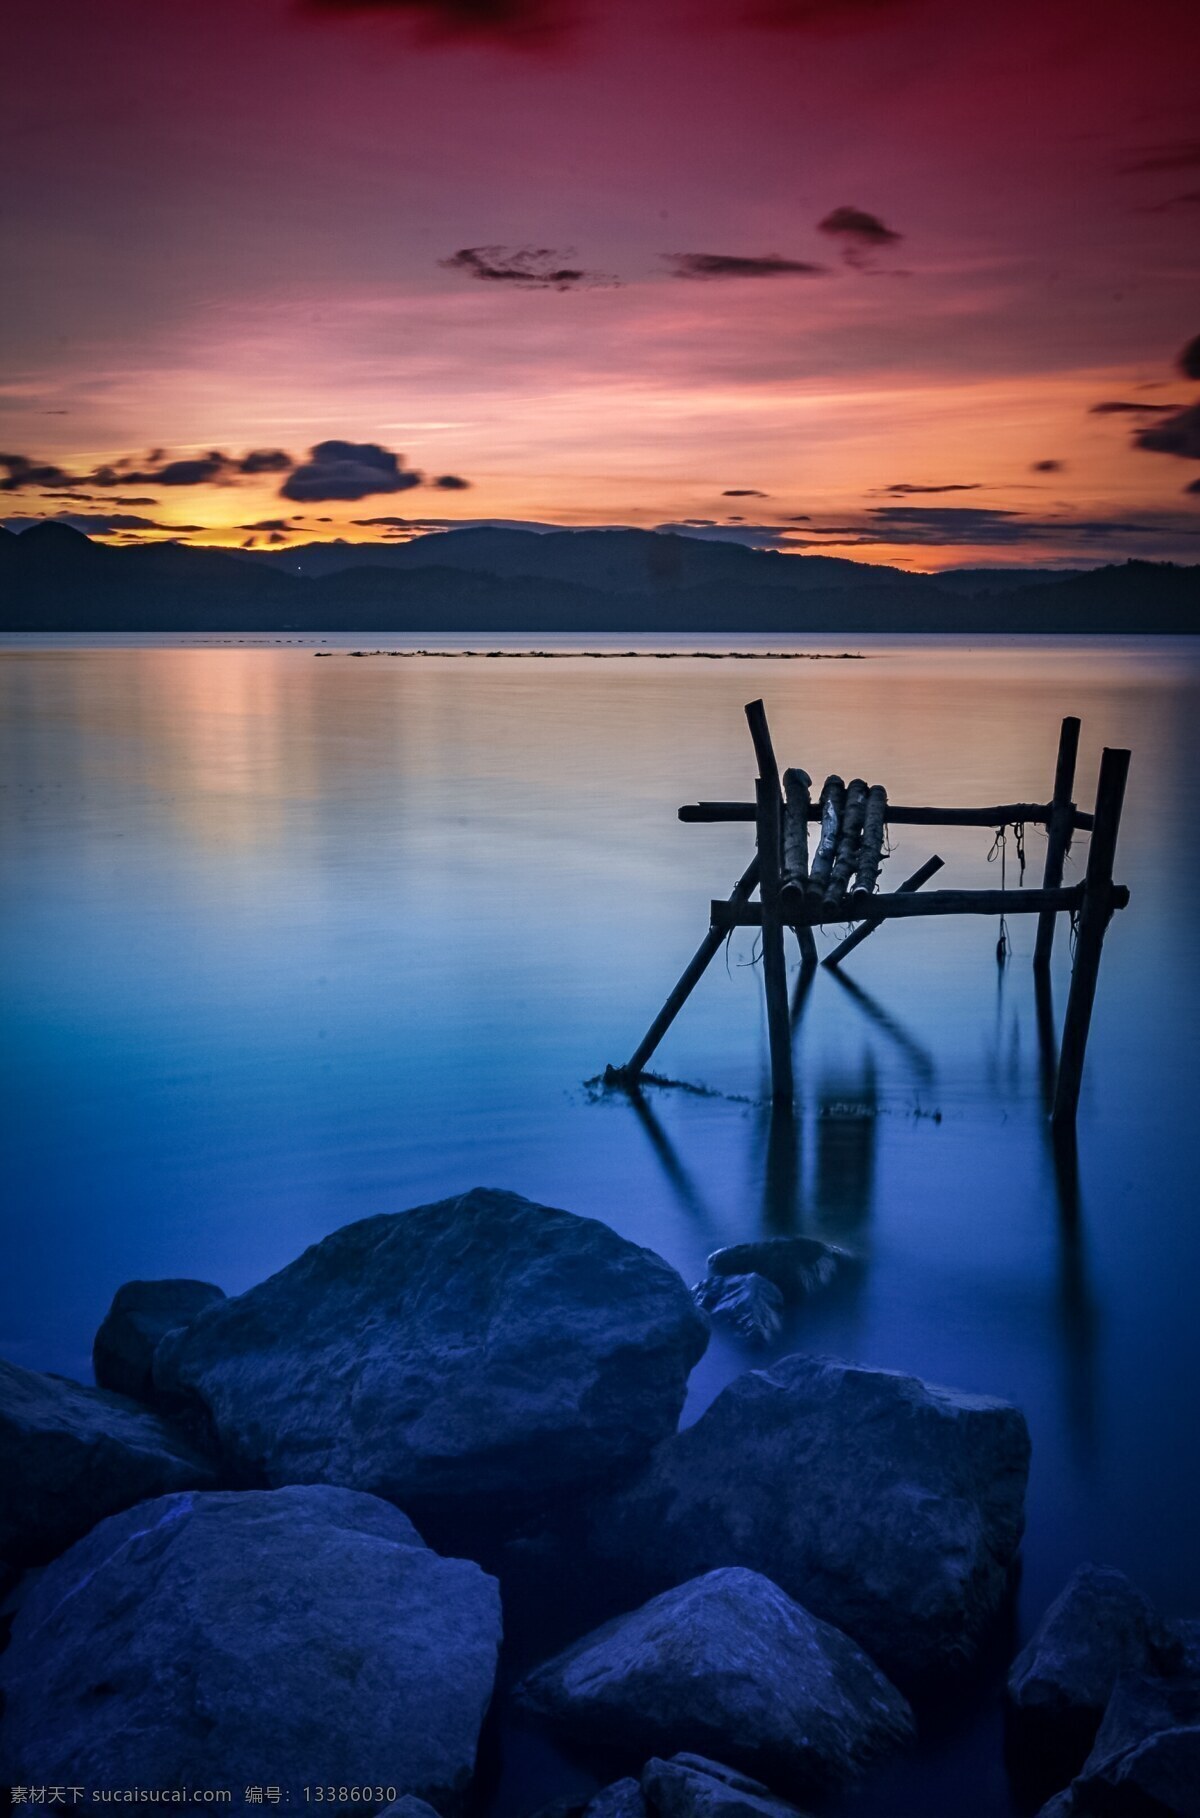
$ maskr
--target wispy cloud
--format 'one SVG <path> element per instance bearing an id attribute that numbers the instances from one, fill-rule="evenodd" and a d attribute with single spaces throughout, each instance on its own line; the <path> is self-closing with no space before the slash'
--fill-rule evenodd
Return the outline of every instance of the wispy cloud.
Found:
<path id="1" fill-rule="evenodd" d="M 616 280 L 573 263 L 574 250 L 526 246 L 518 248 L 491 245 L 462 248 L 438 262 L 444 269 L 455 271 L 481 282 L 519 288 L 562 291 L 614 284 Z"/>
<path id="2" fill-rule="evenodd" d="M 660 255 L 671 268 L 673 277 L 686 280 L 763 279 L 824 275 L 827 268 L 815 263 L 787 258 L 774 254 L 755 256 L 692 252 L 680 252 Z"/>

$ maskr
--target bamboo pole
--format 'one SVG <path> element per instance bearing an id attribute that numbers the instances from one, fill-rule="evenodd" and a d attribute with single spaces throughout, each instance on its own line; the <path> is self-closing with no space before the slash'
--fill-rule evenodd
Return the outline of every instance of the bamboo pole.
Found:
<path id="1" fill-rule="evenodd" d="M 1069 849 L 1074 828 L 1074 804 L 1072 800 L 1081 721 L 1075 717 L 1065 717 L 1061 726 L 1044 870 L 1043 883 L 1044 888 L 1056 888 L 1062 883 L 1065 859 Z M 1050 966 L 1056 919 L 1052 912 L 1043 912 L 1039 918 L 1033 960 L 1035 971 L 1045 971 Z"/>
<path id="2" fill-rule="evenodd" d="M 802 896 L 806 889 L 808 877 L 808 818 L 811 805 L 810 791 L 811 779 L 805 770 L 790 767 L 784 774 L 784 807 L 782 884 L 784 888 L 798 890 Z M 814 934 L 810 925 L 801 922 L 795 929 L 803 966 L 811 968 L 816 965 L 818 959 Z"/>
<path id="3" fill-rule="evenodd" d="M 1083 906 L 1086 887 L 1083 883 L 1054 890 L 974 890 L 948 889 L 920 895 L 898 892 L 871 896 L 853 890 L 847 897 L 838 915 L 846 922 L 870 922 L 963 914 L 991 916 L 1038 913 L 1049 907 L 1059 912 L 1075 912 Z M 752 901 L 736 907 L 721 899 L 712 904 L 713 919 L 721 928 L 762 925 L 762 905 Z M 1126 886 L 1111 885 L 1109 898 L 1112 909 L 1124 909 L 1129 903 L 1129 890 Z"/>
<path id="4" fill-rule="evenodd" d="M 861 778 L 854 778 L 847 787 L 844 810 L 834 860 L 824 898 L 823 913 L 825 918 L 833 919 L 848 890 L 849 884 L 857 868 L 862 839 L 868 786 Z"/>
<path id="5" fill-rule="evenodd" d="M 1049 824 L 1053 804 L 1015 802 L 982 807 L 950 808 L 889 804 L 887 817 L 890 824 L 996 827 L 1006 824 Z M 756 805 L 750 802 L 702 801 L 683 805 L 677 811 L 680 822 L 692 824 L 735 822 L 752 823 L 756 818 Z M 1073 828 L 1077 831 L 1091 831 L 1094 815 L 1077 809 L 1073 813 Z M 814 804 L 809 809 L 809 820 L 821 819 L 821 806 Z"/>
<path id="6" fill-rule="evenodd" d="M 711 923 L 709 930 L 628 1062 L 624 1068 L 607 1068 L 605 1077 L 607 1083 L 619 1083 L 623 1080 L 636 1080 L 645 1068 L 687 999 L 725 940 L 728 930 Z M 757 853 L 739 879 L 727 901 L 730 907 L 748 902 L 758 883 L 759 863 Z"/>
<path id="7" fill-rule="evenodd" d="M 828 777 L 822 787 L 819 803 L 819 816 L 821 823 L 821 833 L 811 866 L 807 897 L 809 909 L 815 909 L 823 899 L 836 853 L 845 803 L 845 786 L 841 777 L 835 774 Z"/>
<path id="8" fill-rule="evenodd" d="M 1106 748 L 1102 755 L 1095 810 L 1094 825 L 1083 892 L 1069 996 L 1064 1021 L 1052 1120 L 1056 1128 L 1072 1125 L 1076 1117 L 1085 1054 L 1105 932 L 1113 911 L 1129 895 L 1111 882 L 1130 755 L 1128 750 Z"/>
<path id="9" fill-rule="evenodd" d="M 857 869 L 856 889 L 874 892 L 883 856 L 882 849 L 886 830 L 887 804 L 886 790 L 880 785 L 874 785 L 868 792 L 865 809 L 862 840 Z"/>
<path id="10" fill-rule="evenodd" d="M 876 919 L 866 919 L 830 953 L 822 963 L 826 968 L 837 968 L 844 959 L 873 933 L 878 924 Z M 910 893 L 919 890 L 943 865 L 944 861 L 935 854 L 898 886 L 898 893 Z"/>
<path id="11" fill-rule="evenodd" d="M 756 906 L 763 932 L 763 958 L 772 1077 L 772 1096 L 774 1104 L 792 1104 L 794 1094 L 789 1013 L 780 898 L 780 798 L 778 782 L 760 776 L 756 784 L 760 902 Z"/>

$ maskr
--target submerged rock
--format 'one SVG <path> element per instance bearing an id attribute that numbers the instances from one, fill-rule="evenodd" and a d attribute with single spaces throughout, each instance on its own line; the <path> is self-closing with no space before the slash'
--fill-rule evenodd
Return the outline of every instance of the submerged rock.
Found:
<path id="1" fill-rule="evenodd" d="M 186 1325 L 208 1306 L 226 1298 L 222 1290 L 213 1284 L 185 1279 L 128 1282 L 118 1289 L 93 1343 L 93 1367 L 97 1385 L 144 1402 L 153 1400 L 152 1366 L 155 1349 L 168 1331 Z"/>
<path id="2" fill-rule="evenodd" d="M 758 1274 L 750 1273 L 738 1275 L 711 1274 L 695 1286 L 693 1292 L 697 1305 L 714 1319 L 733 1326 L 742 1336 L 756 1343 L 769 1343 L 781 1330 L 784 1299 L 777 1285 Z"/>
<path id="3" fill-rule="evenodd" d="M 757 1571 L 718 1569 L 670 1591 L 585 1637 L 526 1677 L 513 1694 L 518 1705 L 575 1737 L 638 1757 L 679 1748 L 716 1757 L 772 1785 L 805 1792 L 827 1790 L 912 1737 L 912 1719 L 907 1703 L 852 1640 L 808 1613 Z"/>
<path id="4" fill-rule="evenodd" d="M 1010 1740 L 1027 1776 L 1046 1787 L 1060 1787 L 1079 1771 L 1095 1739 L 1116 1680 L 1121 1673 L 1171 1671 L 1183 1665 L 1184 1647 L 1150 1602 L 1120 1571 L 1087 1563 L 1079 1568 L 1047 1611 L 1031 1640 L 1016 1660 L 1007 1679 Z"/>
<path id="5" fill-rule="evenodd" d="M 705 1349 L 708 1328 L 679 1276 L 655 1254 L 626 1241 L 605 1225 L 498 1191 L 476 1190 L 455 1199 L 358 1222 L 337 1231 L 259 1287 L 204 1311 L 192 1325 L 163 1339 L 154 1362 L 156 1390 L 196 1397 L 207 1409 L 224 1450 L 237 1469 L 273 1483 L 326 1481 L 371 1490 L 417 1512 L 478 1504 L 490 1514 L 597 1481 L 635 1466 L 678 1421 L 690 1370 Z"/>
<path id="6" fill-rule="evenodd" d="M 722 1248 L 710 1254 L 707 1260 L 710 1279 L 715 1276 L 733 1276 L 752 1273 L 763 1277 L 777 1288 L 788 1306 L 795 1306 L 812 1294 L 829 1285 L 842 1273 L 858 1266 L 858 1259 L 845 1250 L 811 1237 L 791 1236 L 742 1243 Z"/>
<path id="7" fill-rule="evenodd" d="M 589 1548 L 620 1575 L 626 1595 L 647 1595 L 720 1566 L 744 1565 L 766 1575 L 814 1615 L 846 1632 L 901 1685 L 970 1662 L 1002 1601 L 1021 1534 L 1030 1449 L 1024 1416 L 1008 1403 L 929 1386 L 914 1377 L 823 1359 L 794 1356 L 734 1379 L 693 1426 L 663 1442 L 640 1477 L 591 1510 Z"/>
<path id="8" fill-rule="evenodd" d="M 642 1785 L 645 1801 L 654 1818 L 802 1818 L 794 1806 L 773 1794 L 758 1781 L 698 1755 L 682 1752 L 667 1760 L 652 1758 L 643 1770 Z"/>
<path id="9" fill-rule="evenodd" d="M 0 1581 L 23 1567 L 45 1563 L 68 1548 L 100 1520 L 145 1499 L 180 1489 L 213 1485 L 215 1469 L 172 1425 L 129 1399 L 52 1375 L 38 1374 L 0 1360 Z"/>
<path id="10" fill-rule="evenodd" d="M 392 1785 L 447 1810 L 463 1796 L 473 1774 L 479 1730 L 490 1701 L 501 1634 L 498 1587 L 476 1564 L 433 1554 L 404 1514 L 378 1499 L 344 1489 L 311 1485 L 268 1492 L 169 1495 L 107 1520 L 45 1571 L 19 1609 L 0 1672 L 5 1697 L 0 1756 L 12 1782 L 94 1787 L 279 1784 L 300 1804 L 305 1784 Z"/>
<path id="11" fill-rule="evenodd" d="M 623 1778 L 603 1788 L 591 1798 L 584 1809 L 584 1818 L 646 1818 L 646 1803 L 639 1780 L 631 1778 Z"/>

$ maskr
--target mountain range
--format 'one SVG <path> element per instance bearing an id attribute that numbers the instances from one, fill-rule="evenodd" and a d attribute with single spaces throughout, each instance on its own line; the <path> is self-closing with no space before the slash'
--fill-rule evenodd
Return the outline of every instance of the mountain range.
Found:
<path id="1" fill-rule="evenodd" d="M 401 634 L 472 633 L 968 633 L 1194 633 L 1200 629 L 1200 566 L 1133 561 L 1087 570 L 967 569 L 928 576 L 821 555 L 792 555 L 667 533 L 624 529 L 544 532 L 476 527 L 430 535 L 405 543 L 317 543 L 275 551 L 230 551 L 172 543 L 107 547 L 64 525 L 44 522 L 18 534 L 0 529 L 0 629 L 12 632 L 385 632 Z"/>

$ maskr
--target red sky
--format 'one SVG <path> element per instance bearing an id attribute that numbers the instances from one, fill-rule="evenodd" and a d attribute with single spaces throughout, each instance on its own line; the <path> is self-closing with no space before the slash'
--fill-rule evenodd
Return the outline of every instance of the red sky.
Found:
<path id="1" fill-rule="evenodd" d="M 0 432 L 8 521 L 62 511 L 210 541 L 382 534 L 364 518 L 659 524 L 701 521 L 753 540 L 928 567 L 975 562 L 1096 562 L 1140 554 L 1200 561 L 1200 377 L 1178 363 L 1200 328 L 1200 11 L 1193 4 L 936 0 L 391 0 L 216 0 L 205 7 L 132 0 L 110 7 L 61 2 L 13 9 L 3 56 Z M 298 470 L 241 471 L 249 451 L 282 452 Z"/>

